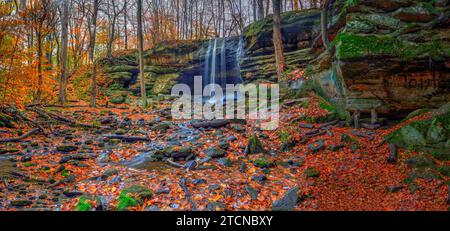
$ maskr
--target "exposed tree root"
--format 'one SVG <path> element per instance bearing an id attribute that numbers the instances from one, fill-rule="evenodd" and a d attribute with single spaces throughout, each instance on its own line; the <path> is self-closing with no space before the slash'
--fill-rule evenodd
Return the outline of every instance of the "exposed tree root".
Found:
<path id="1" fill-rule="evenodd" d="M 111 139 L 116 139 L 121 140 L 126 142 L 130 142 L 147 141 L 151 141 L 151 139 L 146 137 L 129 136 L 117 135 L 103 135 L 103 137 Z"/>
<path id="2" fill-rule="evenodd" d="M 0 143 L 16 142 L 20 142 L 20 141 L 29 137 L 33 135 L 38 133 L 41 130 L 38 128 L 36 128 L 32 130 L 27 133 L 26 133 L 21 136 L 14 138 L 0 139 Z"/>

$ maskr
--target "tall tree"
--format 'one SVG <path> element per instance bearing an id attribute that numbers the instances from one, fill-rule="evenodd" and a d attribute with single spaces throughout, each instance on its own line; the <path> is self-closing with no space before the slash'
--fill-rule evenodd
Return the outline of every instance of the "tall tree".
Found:
<path id="1" fill-rule="evenodd" d="M 124 36 L 125 50 L 127 50 L 129 49 L 128 38 L 128 0 L 124 0 Z"/>
<path id="2" fill-rule="evenodd" d="M 110 4 L 108 4 L 108 8 L 107 12 L 109 19 L 109 36 L 107 46 L 107 54 L 108 58 L 112 59 L 113 48 L 113 44 L 116 38 L 116 26 L 118 17 L 125 11 L 125 3 L 120 9 L 119 4 L 119 3 L 114 0 L 110 0 Z"/>
<path id="3" fill-rule="evenodd" d="M 144 109 L 146 106 L 147 108 L 147 100 L 145 82 L 144 58 L 143 52 L 144 44 L 143 38 L 142 19 L 142 0 L 137 0 L 137 28 L 138 42 L 139 60 L 140 80 L 141 96 Z"/>
<path id="4" fill-rule="evenodd" d="M 257 10 L 258 8 L 257 14 L 258 20 L 262 20 L 265 16 L 264 13 L 264 0 L 256 0 L 257 2 Z"/>
<path id="5" fill-rule="evenodd" d="M 69 0 L 64 0 L 63 5 L 61 21 L 61 71 L 60 82 L 59 97 L 59 101 L 62 105 L 66 102 L 67 76 L 67 61 L 68 39 L 68 31 L 69 9 Z"/>
<path id="6" fill-rule="evenodd" d="M 99 7 L 101 0 L 94 0 L 93 4 L 92 17 L 91 19 L 89 33 L 90 33 L 89 52 L 89 58 L 92 66 L 91 83 L 91 107 L 96 107 L 97 87 L 97 66 L 95 60 L 96 35 L 97 33 L 97 22 Z"/>
<path id="7" fill-rule="evenodd" d="M 274 12 L 273 17 L 274 24 L 273 27 L 273 40 L 275 49 L 275 53 L 278 79 L 281 79 L 284 71 L 285 65 L 285 60 L 283 50 L 283 44 L 281 32 L 281 4 L 280 0 L 273 0 L 273 8 Z"/>
<path id="8" fill-rule="evenodd" d="M 292 0 L 293 2 L 293 9 L 295 10 L 299 10 L 299 1 L 301 0 Z"/>
<path id="9" fill-rule="evenodd" d="M 332 5 L 333 1 L 334 0 L 325 0 L 322 11 L 321 16 L 321 23 L 322 39 L 324 46 L 326 50 L 329 50 L 330 46 L 329 48 L 328 28 L 328 13 Z"/>
<path id="10" fill-rule="evenodd" d="M 53 4 L 51 0 L 43 0 L 34 3 L 30 12 L 30 16 L 36 35 L 37 64 L 38 76 L 38 84 L 36 93 L 34 99 L 34 103 L 40 103 L 42 99 L 43 91 L 43 68 L 43 64 L 44 42 L 44 37 L 48 34 L 51 29 L 48 25 L 52 25 L 51 21 L 55 20 L 54 13 Z"/>

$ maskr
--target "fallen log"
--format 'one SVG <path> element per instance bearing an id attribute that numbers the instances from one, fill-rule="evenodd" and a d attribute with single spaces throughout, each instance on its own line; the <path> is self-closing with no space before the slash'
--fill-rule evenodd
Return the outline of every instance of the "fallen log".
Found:
<path id="1" fill-rule="evenodd" d="M 188 190 L 187 185 L 187 178 L 185 177 L 183 177 L 180 182 L 179 184 L 185 193 L 186 197 L 186 198 L 190 204 L 192 209 L 192 211 L 196 211 L 198 210 L 196 205 L 195 204 L 192 200 L 191 197 L 191 195 Z"/>
<path id="2" fill-rule="evenodd" d="M 151 139 L 147 137 L 128 136 L 121 135 L 103 135 L 103 137 L 111 139 L 116 139 L 121 140 L 126 142 L 130 142 L 147 141 L 151 141 Z"/>
<path id="3" fill-rule="evenodd" d="M 194 123 L 192 124 L 194 128 L 198 129 L 199 128 L 220 128 L 225 126 L 231 123 L 230 122 L 229 120 L 213 120 L 211 121 L 207 121 Z"/>
<path id="4" fill-rule="evenodd" d="M 185 165 L 180 164 L 173 161 L 173 159 L 169 158 L 170 159 L 166 159 L 165 162 L 169 164 L 171 166 L 177 168 L 181 168 L 181 169 L 185 167 Z"/>
<path id="5" fill-rule="evenodd" d="M 322 131 L 317 129 L 315 130 L 314 130 L 310 132 L 305 133 L 305 136 L 308 138 L 312 138 L 320 136 L 327 134 L 327 132 L 326 131 Z"/>
<path id="6" fill-rule="evenodd" d="M 32 111 L 44 117 L 49 118 L 53 118 L 53 119 L 61 122 L 73 127 L 96 128 L 95 127 L 95 126 L 91 124 L 86 124 L 80 123 L 74 120 L 70 119 L 58 114 L 46 111 L 42 109 L 35 107 L 28 107 L 28 110 Z"/>
<path id="7" fill-rule="evenodd" d="M 14 138 L 12 138 L 0 139 L 0 143 L 16 142 L 20 142 L 20 141 L 29 137 L 33 135 L 38 133 L 41 130 L 38 128 L 36 128 L 32 130 L 27 133 L 24 134 L 18 137 Z"/>
<path id="8" fill-rule="evenodd" d="M 322 125 L 317 128 L 320 129 L 321 129 L 336 125 L 337 124 L 339 123 L 339 120 L 336 120 L 329 122 Z"/>
<path id="9" fill-rule="evenodd" d="M 300 128 L 313 129 L 314 127 L 314 125 L 310 124 L 300 123 L 299 126 Z"/>

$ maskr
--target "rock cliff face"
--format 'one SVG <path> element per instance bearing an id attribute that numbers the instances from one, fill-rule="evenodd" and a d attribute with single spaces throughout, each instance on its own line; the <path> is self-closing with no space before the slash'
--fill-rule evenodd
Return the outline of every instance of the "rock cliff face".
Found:
<path id="1" fill-rule="evenodd" d="M 332 56 L 325 54 L 319 63 L 315 65 L 312 72 L 324 90 L 324 94 L 329 98 L 351 110 L 367 111 L 374 109 L 380 112 L 389 112 L 408 111 L 424 107 L 438 107 L 450 100 L 450 58 L 449 9 L 448 1 L 379 0 L 375 1 L 362 0 L 360 1 L 337 1 L 334 11 L 332 27 L 334 32 L 332 44 L 335 50 Z"/>
<path id="2" fill-rule="evenodd" d="M 314 42 L 320 35 L 320 10 L 305 10 L 303 11 L 295 11 L 282 14 L 281 26 L 282 36 L 286 62 L 288 69 L 305 68 L 315 57 L 312 50 Z M 272 17 L 268 17 L 247 27 L 244 33 L 244 37 L 246 42 L 246 54 L 241 61 L 242 76 L 245 82 L 261 81 L 264 82 L 277 82 L 273 40 L 273 21 Z"/>
<path id="3" fill-rule="evenodd" d="M 248 82 L 277 82 L 274 60 L 274 50 L 272 38 L 273 28 L 271 16 L 267 18 L 249 26 L 242 38 L 217 38 L 216 65 L 218 82 L 222 82 L 221 78 L 226 79 L 225 83 L 235 83 L 241 81 Z M 148 95 L 169 94 L 172 86 L 176 83 L 185 83 L 192 86 L 194 76 L 205 75 L 205 64 L 210 46 L 210 39 L 201 41 L 187 41 L 165 42 L 145 52 L 147 89 Z M 320 10 L 307 10 L 285 13 L 282 17 L 282 30 L 286 61 L 290 68 L 304 68 L 314 57 L 311 49 L 313 42 L 320 34 Z M 130 54 L 118 56 L 112 60 L 104 59 L 101 63 L 109 81 L 108 93 L 115 102 L 120 103 L 126 99 L 125 95 L 131 92 L 136 95 L 140 92 L 137 79 L 139 72 L 136 60 L 136 51 Z M 225 51 L 225 63 L 221 62 L 222 51 Z M 225 41 L 225 50 L 220 48 Z M 239 51 L 240 44 L 244 46 L 243 50 Z M 225 72 L 219 71 L 225 66 Z"/>
<path id="4" fill-rule="evenodd" d="M 283 41 L 288 71 L 304 67 L 306 76 L 312 77 L 311 83 L 293 82 L 291 92 L 301 91 L 304 86 L 310 87 L 336 105 L 349 111 L 368 112 L 373 109 L 381 113 L 411 111 L 420 108 L 437 108 L 450 100 L 450 64 L 449 1 L 445 0 L 422 1 L 418 0 L 337 0 L 334 5 L 330 19 L 330 39 L 333 48 L 331 52 L 325 52 L 321 43 L 320 32 L 320 10 L 289 12 L 282 15 L 282 27 Z M 276 76 L 272 35 L 272 18 L 268 17 L 249 26 L 243 36 L 245 55 L 237 55 L 240 38 L 217 39 L 218 47 L 225 42 L 225 48 L 216 50 L 216 59 L 220 59 L 222 51 L 226 51 L 225 62 L 216 61 L 216 70 L 222 70 L 225 64 L 225 72 L 221 71 L 217 78 L 224 79 L 229 83 L 236 83 L 241 76 L 244 82 L 277 82 Z M 191 85 L 195 75 L 204 75 L 205 62 L 211 42 L 207 41 L 171 42 L 164 43 L 146 52 L 146 75 L 149 95 L 168 94 L 175 83 L 180 82 Z M 134 94 L 139 94 L 139 87 L 136 81 L 138 72 L 134 54 L 103 62 L 107 72 L 114 83 L 111 94 L 117 94 L 130 89 Z"/>
<path id="5" fill-rule="evenodd" d="M 215 58 L 215 69 L 217 72 L 217 84 L 234 83 L 240 81 L 240 72 L 238 62 L 238 50 L 240 38 L 222 38 L 214 40 L 165 42 L 145 52 L 145 74 L 148 96 L 166 95 L 171 93 L 171 88 L 177 83 L 183 83 L 193 87 L 195 76 L 203 76 L 205 73 L 205 68 L 207 60 L 209 69 L 213 69 L 211 59 Z M 139 72 L 135 51 L 130 54 L 118 56 L 111 60 L 108 59 L 102 60 L 101 64 L 109 80 L 107 93 L 114 99 L 118 98 L 125 100 L 122 96 L 131 93 L 135 95 L 140 94 L 140 86 L 137 80 Z M 207 52 L 212 50 L 211 43 L 216 45 L 216 52 Z M 117 103 L 122 103 L 122 100 L 118 100 Z"/>

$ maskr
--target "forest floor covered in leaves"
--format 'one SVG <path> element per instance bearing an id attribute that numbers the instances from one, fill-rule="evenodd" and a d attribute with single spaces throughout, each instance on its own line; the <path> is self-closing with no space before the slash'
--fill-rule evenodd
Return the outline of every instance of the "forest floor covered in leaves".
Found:
<path id="1" fill-rule="evenodd" d="M 313 101 L 308 108 L 301 104 L 290 105 L 282 108 L 280 128 L 274 131 L 258 131 L 254 122 L 240 123 L 223 123 L 217 128 L 204 127 L 193 121 L 172 121 L 168 104 L 163 104 L 152 111 L 126 108 L 102 108 L 92 109 L 81 103 L 72 103 L 72 107 L 31 107 L 25 114 L 29 121 L 14 124 L 15 128 L 0 128 L 0 153 L 0 210 L 140 210 L 148 211 L 163 210 L 294 210 L 302 211 L 355 210 L 400 211 L 423 210 L 444 211 L 448 209 L 447 200 L 448 189 L 444 178 L 411 177 L 417 167 L 430 162 L 445 165 L 449 163 L 437 162 L 432 157 L 421 153 L 400 149 L 396 164 L 388 164 L 389 147 L 383 137 L 403 124 L 373 130 L 348 128 L 338 121 L 325 124 L 308 123 L 297 119 L 306 116 L 315 116 L 326 113 Z M 10 137 L 19 137 L 33 129 L 32 124 L 39 124 L 37 132 L 23 139 L 6 142 Z M 410 119 L 402 124 L 425 118 L 427 114 Z"/>

